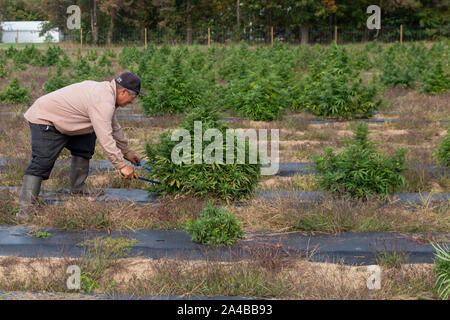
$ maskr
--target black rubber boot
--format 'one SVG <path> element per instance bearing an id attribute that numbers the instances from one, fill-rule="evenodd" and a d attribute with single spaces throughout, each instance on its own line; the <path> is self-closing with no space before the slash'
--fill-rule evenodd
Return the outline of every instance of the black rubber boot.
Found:
<path id="1" fill-rule="evenodd" d="M 27 220 L 32 213 L 32 206 L 36 201 L 40 192 L 41 183 L 43 179 L 41 177 L 30 175 L 25 175 L 24 178 L 19 197 L 19 201 L 20 209 L 16 216 L 19 221 Z"/>
<path id="2" fill-rule="evenodd" d="M 76 156 L 72 156 L 71 164 L 70 177 L 70 194 L 76 194 L 90 196 L 99 196 L 104 194 L 104 190 L 94 188 L 85 184 L 85 180 L 87 179 L 89 172 L 89 160 L 81 157 Z"/>

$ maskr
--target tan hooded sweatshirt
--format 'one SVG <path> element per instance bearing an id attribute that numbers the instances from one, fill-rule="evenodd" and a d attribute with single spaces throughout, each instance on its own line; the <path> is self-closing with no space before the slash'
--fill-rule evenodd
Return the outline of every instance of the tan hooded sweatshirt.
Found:
<path id="1" fill-rule="evenodd" d="M 128 141 L 115 116 L 116 106 L 116 87 L 115 80 L 102 82 L 88 81 L 90 80 L 70 85 L 43 96 L 36 100 L 24 115 L 25 119 L 32 123 L 51 125 L 63 134 L 71 136 L 76 135 L 80 135 L 95 132 L 99 143 L 115 168 L 119 170 L 126 165 L 122 154 L 129 153 Z"/>

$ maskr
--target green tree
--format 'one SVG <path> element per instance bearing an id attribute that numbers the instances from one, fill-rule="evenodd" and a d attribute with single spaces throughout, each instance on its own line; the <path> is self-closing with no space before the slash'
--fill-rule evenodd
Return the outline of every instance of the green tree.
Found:
<path id="1" fill-rule="evenodd" d="M 285 12 L 286 26 L 291 28 L 294 27 L 300 27 L 301 31 L 301 44 L 308 44 L 309 32 L 310 28 L 319 24 L 331 13 L 336 11 L 337 7 L 334 1 L 322 0 L 323 1 L 311 0 L 304 0 L 300 1 L 292 0 L 287 0 L 285 6 Z"/>
<path id="2" fill-rule="evenodd" d="M 45 20 L 49 17 L 32 6 L 36 0 L 0 0 L 0 21 L 39 21 Z"/>

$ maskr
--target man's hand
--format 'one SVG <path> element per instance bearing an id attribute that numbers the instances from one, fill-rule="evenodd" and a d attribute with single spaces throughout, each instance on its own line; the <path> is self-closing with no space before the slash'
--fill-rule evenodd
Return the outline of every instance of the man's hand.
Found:
<path id="1" fill-rule="evenodd" d="M 126 166 L 121 169 L 120 170 L 121 174 L 127 179 L 134 179 L 132 178 L 138 179 L 138 176 L 133 168 L 129 166 Z"/>
<path id="2" fill-rule="evenodd" d="M 138 157 L 132 152 L 131 151 L 125 154 L 125 158 L 134 165 L 137 165 L 140 161 Z"/>

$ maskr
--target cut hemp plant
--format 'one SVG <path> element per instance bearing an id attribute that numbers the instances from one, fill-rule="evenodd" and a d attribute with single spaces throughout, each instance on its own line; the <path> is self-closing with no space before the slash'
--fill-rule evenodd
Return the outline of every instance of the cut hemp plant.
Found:
<path id="1" fill-rule="evenodd" d="M 179 142 L 171 139 L 172 134 L 170 131 L 162 133 L 159 137 L 160 141 L 156 145 L 146 144 L 146 151 L 149 162 L 152 166 L 152 176 L 160 181 L 161 185 L 151 185 L 148 190 L 164 194 L 190 194 L 200 196 L 208 195 L 227 200 L 239 200 L 249 195 L 257 184 L 260 176 L 260 159 L 256 159 L 257 164 L 249 164 L 249 142 L 245 141 L 244 147 L 238 143 L 235 135 L 232 141 L 225 141 L 227 126 L 220 121 L 218 114 L 209 107 L 196 107 L 191 113 L 187 115 L 180 128 L 185 129 L 189 132 L 191 140 L 186 143 L 190 148 L 189 152 L 183 152 L 182 159 L 189 160 L 177 164 L 172 161 L 172 152 Z M 219 140 L 219 148 L 211 150 L 210 143 L 201 142 L 201 154 L 195 151 L 194 140 L 194 132 L 195 126 L 194 122 L 202 122 L 201 134 L 203 138 L 207 129 L 217 129 L 222 135 L 223 140 Z M 208 154 L 215 158 L 223 159 L 207 164 L 205 160 L 196 165 L 194 158 Z M 243 164 L 237 162 L 236 157 L 237 151 L 244 152 L 245 160 Z M 227 152 L 233 146 L 234 156 L 233 162 L 225 160 Z M 222 155 L 216 153 L 222 151 Z"/>
<path id="2" fill-rule="evenodd" d="M 192 241 L 207 245 L 213 245 L 217 246 L 224 245 L 229 245 L 233 243 L 243 236 L 242 227 L 242 223 L 234 217 L 232 213 L 227 211 L 226 207 L 215 207 L 212 201 L 209 201 L 207 205 L 202 209 L 197 220 L 190 219 L 185 227 L 186 231 L 191 234 Z"/>
<path id="3" fill-rule="evenodd" d="M 354 129 L 354 137 L 346 148 L 340 154 L 335 154 L 333 148 L 328 148 L 324 155 L 318 155 L 313 157 L 316 169 L 320 175 L 319 180 L 319 184 L 323 189 L 327 190 L 350 197 L 366 199 L 375 194 L 380 194 L 385 197 L 399 189 L 404 188 L 406 179 L 402 173 L 407 169 L 404 167 L 406 148 L 396 149 L 393 156 L 384 156 L 378 153 L 375 147 L 375 143 L 368 138 L 368 126 L 363 122 L 358 122 Z"/>

